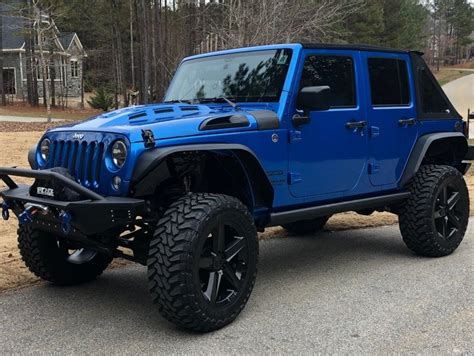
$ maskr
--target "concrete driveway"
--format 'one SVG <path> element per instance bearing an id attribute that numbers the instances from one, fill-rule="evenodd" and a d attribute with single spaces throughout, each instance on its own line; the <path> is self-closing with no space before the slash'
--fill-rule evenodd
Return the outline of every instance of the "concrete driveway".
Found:
<path id="1" fill-rule="evenodd" d="M 469 75 L 465 76 L 444 85 L 443 89 L 446 94 L 458 112 L 466 119 L 468 109 L 474 110 L 474 73 Z M 471 133 L 470 137 L 474 137 Z"/>
<path id="2" fill-rule="evenodd" d="M 433 259 L 414 256 L 403 244 L 397 226 L 341 232 L 324 232 L 314 236 L 273 239 L 261 242 L 261 255 L 256 287 L 248 305 L 236 322 L 217 332 L 201 335 L 180 330 L 162 319 L 150 302 L 147 291 L 145 269 L 134 266 L 108 271 L 97 281 L 80 287 L 60 288 L 45 284 L 19 291 L 0 295 L 0 344 L 2 353 L 59 353 L 64 354 L 115 353 L 126 354 L 149 353 L 268 353 L 406 353 L 427 354 L 472 353 L 474 349 L 474 265 L 473 228 L 469 229 L 466 239 L 454 254 L 445 258 Z"/>

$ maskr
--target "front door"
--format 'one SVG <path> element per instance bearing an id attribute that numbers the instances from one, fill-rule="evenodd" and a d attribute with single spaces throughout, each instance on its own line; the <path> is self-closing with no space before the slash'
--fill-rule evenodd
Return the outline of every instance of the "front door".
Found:
<path id="1" fill-rule="evenodd" d="M 368 170 L 371 184 L 375 186 L 386 186 L 387 189 L 394 188 L 401 177 L 411 151 L 417 139 L 418 125 L 415 105 L 413 80 L 410 68 L 410 59 L 408 54 L 390 54 L 379 52 L 367 52 L 362 54 L 370 96 L 368 107 L 369 139 L 369 157 Z"/>
<path id="2" fill-rule="evenodd" d="M 310 86 L 329 86 L 331 90 L 331 108 L 326 111 L 314 111 L 309 113 L 310 123 L 291 128 L 290 133 L 289 156 L 289 188 L 292 195 L 296 197 L 311 197 L 311 201 L 329 199 L 340 196 L 349 191 L 355 189 L 366 172 L 366 164 L 368 149 L 368 144 L 365 114 L 362 92 L 363 88 L 362 71 L 359 52 L 345 51 L 331 51 L 326 50 L 308 52 L 304 60 L 304 64 L 301 69 L 299 89 Z M 295 109 L 295 113 L 302 113 Z"/>

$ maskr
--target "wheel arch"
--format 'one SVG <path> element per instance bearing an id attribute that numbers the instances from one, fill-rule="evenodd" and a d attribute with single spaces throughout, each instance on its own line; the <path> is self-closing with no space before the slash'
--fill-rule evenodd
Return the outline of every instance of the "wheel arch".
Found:
<path id="1" fill-rule="evenodd" d="M 468 145 L 466 137 L 461 132 L 445 132 L 443 133 L 434 133 L 421 136 L 417 141 L 411 153 L 400 182 L 400 186 L 405 186 L 410 179 L 416 174 L 422 164 L 444 164 L 453 166 L 465 174 L 465 168 L 462 161 L 466 154 L 468 149 Z"/>
<path id="2" fill-rule="evenodd" d="M 272 206 L 274 193 L 273 188 L 260 162 L 252 150 L 246 146 L 238 144 L 197 144 L 158 148 L 146 151 L 138 158 L 131 181 L 131 193 L 135 196 L 147 196 L 156 190 L 175 173 L 169 164 L 169 159 L 174 160 L 188 156 L 197 155 L 207 160 L 219 161 L 223 169 L 213 170 L 213 181 L 219 185 L 219 179 L 230 177 L 229 173 L 236 173 L 232 180 L 237 179 L 238 183 L 234 183 L 233 189 L 239 188 L 236 184 L 243 185 L 242 189 L 248 190 L 245 194 L 237 190 L 233 195 L 231 190 L 220 191 L 223 186 L 214 186 L 212 193 L 223 193 L 237 197 L 252 211 L 258 208 Z M 209 170 L 203 170 L 203 178 L 209 179 Z M 227 168 L 231 172 L 224 172 Z"/>

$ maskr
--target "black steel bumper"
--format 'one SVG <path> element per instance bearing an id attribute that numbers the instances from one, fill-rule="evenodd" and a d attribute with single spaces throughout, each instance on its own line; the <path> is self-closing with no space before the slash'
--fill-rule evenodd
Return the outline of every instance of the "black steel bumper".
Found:
<path id="1" fill-rule="evenodd" d="M 468 150 L 464 159 L 466 161 L 474 161 L 474 145 L 468 145 Z"/>
<path id="2" fill-rule="evenodd" d="M 0 179 L 9 187 L 0 192 L 0 196 L 4 201 L 2 208 L 2 217 L 8 218 L 9 211 L 13 211 L 22 223 L 30 223 L 46 230 L 58 230 L 59 232 L 83 235 L 99 234 L 131 223 L 139 216 L 143 214 L 145 201 L 131 198 L 113 197 L 104 197 L 84 187 L 73 180 L 58 173 L 46 170 L 34 170 L 15 168 L 8 168 L 0 167 Z M 30 186 L 16 184 L 12 178 L 16 176 L 53 181 L 66 187 L 80 195 L 80 201 L 60 201 L 48 198 L 37 197 L 30 195 Z"/>

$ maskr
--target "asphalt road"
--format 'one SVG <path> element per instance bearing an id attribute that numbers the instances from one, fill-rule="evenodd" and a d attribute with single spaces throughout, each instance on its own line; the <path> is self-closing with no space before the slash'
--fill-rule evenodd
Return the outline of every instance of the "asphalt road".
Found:
<path id="1" fill-rule="evenodd" d="M 314 236 L 283 238 L 262 242 L 258 277 L 254 292 L 245 310 L 233 324 L 217 332 L 201 335 L 180 330 L 162 319 L 151 304 L 147 293 L 145 268 L 133 266 L 106 272 L 98 281 L 79 287 L 60 288 L 45 284 L 0 295 L 0 353 L 119 353 L 123 354 L 150 353 L 376 353 L 417 353 L 425 354 L 470 353 L 474 351 L 474 268 L 473 228 L 469 229 L 466 239 L 454 255 L 437 259 L 421 258 L 410 253 L 403 244 L 397 226 L 341 232 L 323 232 Z"/>

